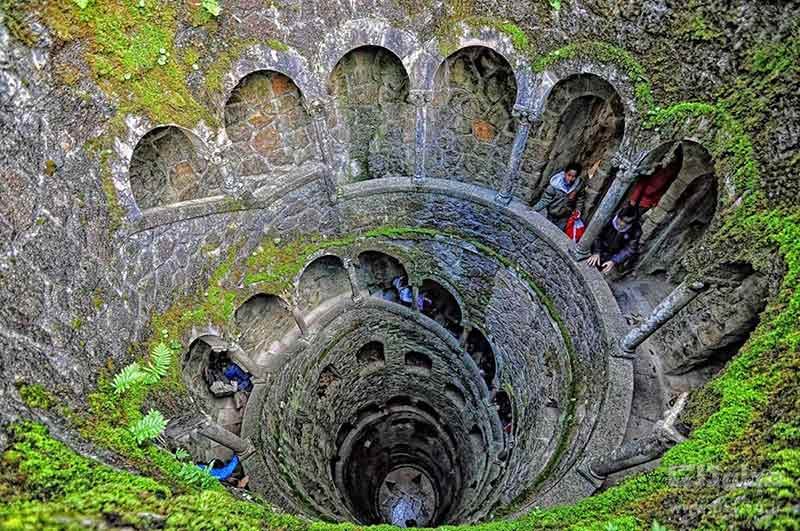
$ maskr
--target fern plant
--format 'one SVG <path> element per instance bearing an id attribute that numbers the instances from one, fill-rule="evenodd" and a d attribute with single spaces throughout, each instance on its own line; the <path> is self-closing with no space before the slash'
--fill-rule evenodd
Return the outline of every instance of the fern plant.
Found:
<path id="1" fill-rule="evenodd" d="M 218 484 L 217 479 L 210 475 L 208 468 L 195 465 L 191 463 L 182 463 L 182 464 L 177 474 L 180 479 L 189 485 L 199 489 L 208 489 L 212 488 Z"/>
<path id="2" fill-rule="evenodd" d="M 151 349 L 149 364 L 142 369 L 146 375 L 148 383 L 153 384 L 157 382 L 166 375 L 172 363 L 172 350 L 164 342 L 160 342 Z"/>
<path id="3" fill-rule="evenodd" d="M 134 362 L 123 368 L 112 380 L 112 385 L 116 394 L 121 394 L 146 378 L 146 374 L 137 362 Z"/>
<path id="4" fill-rule="evenodd" d="M 145 416 L 131 426 L 129 430 L 138 444 L 140 445 L 147 441 L 159 436 L 163 431 L 167 425 L 167 421 L 159 411 L 151 409 Z"/>
<path id="5" fill-rule="evenodd" d="M 175 452 L 175 458 L 180 461 L 185 461 L 191 457 L 191 455 L 188 451 L 183 448 L 178 448 Z"/>
<path id="6" fill-rule="evenodd" d="M 215 17 L 219 16 L 221 12 L 221 7 L 218 0 L 202 0 L 202 7 L 210 14 Z"/>

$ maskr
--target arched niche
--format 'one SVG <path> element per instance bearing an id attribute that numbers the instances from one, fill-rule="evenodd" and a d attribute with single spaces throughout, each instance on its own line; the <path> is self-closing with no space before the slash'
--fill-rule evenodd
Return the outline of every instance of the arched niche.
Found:
<path id="1" fill-rule="evenodd" d="M 217 169 L 209 165 L 198 155 L 192 140 L 184 130 L 174 126 L 162 126 L 151 130 L 141 138 L 134 149 L 129 169 L 129 179 L 132 192 L 140 209 L 145 210 L 156 207 L 220 194 L 221 180 Z"/>
<path id="2" fill-rule="evenodd" d="M 497 412 L 504 430 L 508 433 L 510 433 L 512 429 L 513 413 L 513 409 L 511 400 L 508 394 L 505 390 L 501 390 L 496 393 L 494 400 L 496 406 Z"/>
<path id="3" fill-rule="evenodd" d="M 371 341 L 360 348 L 356 354 L 356 359 L 360 364 L 369 365 L 375 364 L 382 365 L 385 363 L 385 358 L 384 345 L 378 341 Z"/>
<path id="4" fill-rule="evenodd" d="M 243 414 L 249 390 L 240 387 L 236 390 L 231 388 L 225 389 L 214 387 L 215 381 L 228 385 L 232 380 L 223 377 L 225 368 L 234 363 L 227 348 L 227 343 L 217 336 L 205 335 L 193 341 L 182 357 L 182 378 L 190 393 L 198 402 L 200 406 L 213 420 L 226 429 L 238 435 L 240 433 Z M 210 445 L 212 453 L 220 450 L 214 445 Z M 221 449 L 223 456 L 230 453 Z"/>
<path id="5" fill-rule="evenodd" d="M 422 374 L 429 374 L 433 366 L 433 362 L 429 355 L 420 352 L 410 351 L 405 354 L 404 360 L 405 365 Z"/>
<path id="6" fill-rule="evenodd" d="M 712 158 L 706 149 L 695 142 L 684 140 L 659 146 L 645 158 L 639 171 L 640 176 L 629 191 L 625 201 L 630 202 L 638 190 L 646 190 L 648 185 L 656 186 L 663 179 L 663 193 L 655 206 L 647 209 L 641 217 L 642 235 L 640 246 L 640 258 L 636 267 L 638 271 L 651 275 L 664 273 L 674 281 L 680 281 L 685 274 L 680 260 L 692 246 L 704 235 L 714 216 L 717 204 L 717 185 Z"/>
<path id="7" fill-rule="evenodd" d="M 607 190 L 615 175 L 612 171 L 611 158 L 618 149 L 623 137 L 625 122 L 625 109 L 621 97 L 610 83 L 597 75 L 585 73 L 570 76 L 555 84 L 548 95 L 536 141 L 530 143 L 525 157 L 547 162 L 542 169 L 529 175 L 530 185 L 520 191 L 524 199 L 532 200 L 539 197 L 546 187 L 551 176 L 573 161 L 579 163 L 583 168 L 581 175 L 585 183 L 585 219 L 590 216 Z"/>
<path id="8" fill-rule="evenodd" d="M 489 389 L 494 388 L 494 382 L 497 370 L 495 355 L 491 345 L 481 331 L 476 328 L 472 328 L 467 335 L 465 348 L 467 352 L 477 365 L 486 384 Z"/>
<path id="9" fill-rule="evenodd" d="M 351 286 L 348 274 L 341 258 L 331 255 L 325 255 L 316 259 L 307 266 L 300 277 L 298 283 L 298 306 L 302 312 L 308 312 L 324 301 L 340 295 L 351 293 Z"/>
<path id="10" fill-rule="evenodd" d="M 462 310 L 457 300 L 449 290 L 434 280 L 429 279 L 425 279 L 419 289 L 420 296 L 424 299 L 422 312 L 437 322 L 458 338 L 462 330 Z"/>
<path id="11" fill-rule="evenodd" d="M 239 344 L 248 354 L 257 354 L 261 351 L 269 349 L 270 345 L 280 340 L 289 330 L 297 329 L 297 325 L 285 301 L 275 295 L 265 294 L 256 294 L 243 303 L 236 311 L 234 316 L 236 324 L 241 334 L 239 338 Z"/>
<path id="12" fill-rule="evenodd" d="M 311 121 L 303 105 L 302 93 L 292 79 L 279 72 L 264 70 L 250 73 L 239 81 L 225 105 L 224 118 L 226 133 L 232 144 L 239 175 L 246 178 L 274 179 L 278 175 L 288 172 L 317 157 L 316 146 L 312 140 Z"/>
<path id="13" fill-rule="evenodd" d="M 413 108 L 408 102 L 409 79 L 401 60 L 389 50 L 376 46 L 362 46 L 352 50 L 342 57 L 332 71 L 329 83 L 329 92 L 333 96 L 336 109 L 336 121 L 332 135 L 342 151 L 346 162 L 339 179 L 346 183 L 390 176 L 410 176 L 411 161 L 413 154 L 414 115 Z"/>
<path id="14" fill-rule="evenodd" d="M 512 110 L 516 99 L 517 87 L 513 69 L 503 56 L 488 47 L 470 46 L 457 51 L 446 59 L 438 69 L 434 79 L 432 128 L 430 142 L 427 173 L 431 177 L 457 179 L 494 189 L 498 188 L 509 159 L 516 131 L 516 124 L 512 117 Z"/>
<path id="15" fill-rule="evenodd" d="M 406 269 L 400 261 L 394 257 L 385 253 L 378 251 L 365 251 L 358 255 L 359 270 L 363 283 L 366 287 L 370 295 L 378 296 L 388 300 L 397 301 L 397 293 L 395 288 L 392 284 L 392 280 L 398 277 L 408 277 Z"/>

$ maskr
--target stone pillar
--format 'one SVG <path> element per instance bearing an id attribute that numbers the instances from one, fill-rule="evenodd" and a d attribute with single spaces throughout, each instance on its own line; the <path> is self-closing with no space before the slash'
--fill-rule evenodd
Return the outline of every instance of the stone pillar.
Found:
<path id="1" fill-rule="evenodd" d="M 648 435 L 624 444 L 606 456 L 598 458 L 590 463 L 583 473 L 595 481 L 602 481 L 609 475 L 659 458 L 666 450 L 685 439 L 686 438 L 675 429 L 675 423 L 687 400 L 688 393 L 683 393 L 678 398 L 675 403 L 655 425 L 653 431 Z"/>
<path id="2" fill-rule="evenodd" d="M 511 200 L 513 196 L 513 191 L 517 183 L 519 171 L 529 135 L 531 127 L 541 121 L 541 109 L 533 109 L 519 105 L 515 105 L 512 111 L 512 116 L 518 120 L 518 127 L 511 154 L 506 171 L 501 184 L 500 189 L 495 198 L 495 202 L 502 205 L 507 205 Z"/>
<path id="3" fill-rule="evenodd" d="M 248 439 L 244 439 L 223 428 L 209 419 L 199 428 L 198 433 L 230 449 L 239 456 L 240 460 L 244 460 L 255 452 L 254 446 Z"/>
<path id="4" fill-rule="evenodd" d="M 636 178 L 639 164 L 644 157 L 645 152 L 640 152 L 632 161 L 620 153 L 615 154 L 611 165 L 618 167 L 620 174 L 616 177 L 597 208 L 588 225 L 584 234 L 576 246 L 575 255 L 576 260 L 582 260 L 588 258 L 591 254 L 591 245 L 609 221 L 613 218 L 629 188 Z"/>
<path id="5" fill-rule="evenodd" d="M 414 106 L 416 111 L 415 128 L 415 156 L 414 171 L 412 179 L 416 183 L 420 183 L 426 179 L 425 170 L 427 139 L 428 115 L 430 104 L 432 100 L 432 92 L 429 90 L 416 89 L 411 91 L 409 95 L 409 99 Z"/>
<path id="6" fill-rule="evenodd" d="M 306 109 L 312 120 L 312 126 L 314 137 L 321 155 L 325 168 L 323 176 L 324 185 L 328 196 L 331 203 L 335 203 L 337 199 L 337 189 L 335 179 L 333 173 L 333 161 L 329 146 L 329 132 L 326 120 L 325 102 L 321 99 L 314 99 L 306 102 Z"/>
<path id="7" fill-rule="evenodd" d="M 418 312 L 420 311 L 417 302 L 419 294 L 419 288 L 416 286 L 412 286 L 412 307 L 413 311 Z"/>
<path id="8" fill-rule="evenodd" d="M 298 308 L 294 307 L 290 310 L 299 329 L 300 329 L 301 337 L 307 336 L 308 332 L 308 326 L 306 322 L 304 317 Z"/>
<path id="9" fill-rule="evenodd" d="M 230 143 L 229 145 L 211 154 L 210 161 L 218 170 L 222 178 L 222 191 L 227 195 L 239 200 L 248 200 L 252 199 L 252 194 L 240 177 L 240 156 Z"/>
<path id="10" fill-rule="evenodd" d="M 358 280 L 357 272 L 352 260 L 353 259 L 348 258 L 344 258 L 343 261 L 344 266 L 347 271 L 351 287 L 352 299 L 355 302 L 362 300 L 361 292 Z"/>
<path id="11" fill-rule="evenodd" d="M 467 338 L 472 329 L 472 326 L 468 324 L 464 324 L 461 335 L 459 339 L 459 344 L 462 349 L 466 349 Z"/>
<path id="12" fill-rule="evenodd" d="M 622 340 L 622 350 L 627 354 L 633 354 L 638 346 L 665 324 L 702 292 L 707 288 L 703 282 L 694 282 L 690 284 L 682 283 L 677 287 L 662 301 L 656 307 L 644 322 L 629 332 Z"/>
<path id="13" fill-rule="evenodd" d="M 233 361 L 249 373 L 255 377 L 262 377 L 264 372 L 263 367 L 259 366 L 238 344 L 234 343 L 229 345 L 228 353 L 232 361 Z"/>

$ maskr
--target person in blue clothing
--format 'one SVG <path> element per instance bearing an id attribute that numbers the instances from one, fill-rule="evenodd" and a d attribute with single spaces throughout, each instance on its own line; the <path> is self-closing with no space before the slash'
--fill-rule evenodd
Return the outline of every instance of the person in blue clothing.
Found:
<path id="1" fill-rule="evenodd" d="M 588 265 L 596 267 L 604 273 L 609 273 L 615 268 L 619 269 L 634 262 L 638 256 L 639 250 L 639 241 L 643 233 L 638 218 L 638 207 L 626 204 L 604 228 L 592 244 L 592 254 L 587 261 Z"/>

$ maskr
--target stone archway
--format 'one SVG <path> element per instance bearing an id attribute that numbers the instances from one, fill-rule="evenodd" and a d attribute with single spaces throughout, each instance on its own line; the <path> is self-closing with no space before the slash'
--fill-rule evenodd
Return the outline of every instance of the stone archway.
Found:
<path id="1" fill-rule="evenodd" d="M 408 103 L 409 79 L 401 60 L 389 50 L 378 46 L 363 46 L 350 51 L 342 57 L 332 71 L 329 81 L 329 92 L 333 97 L 336 109 L 336 120 L 332 132 L 332 136 L 347 165 L 340 169 L 339 181 L 347 183 L 390 176 L 410 176 L 413 149 L 414 119 L 413 107 Z"/>
<path id="2" fill-rule="evenodd" d="M 318 157 L 317 149 L 313 139 L 310 119 L 303 105 L 301 92 L 292 79 L 281 73 L 273 71 L 255 71 L 242 78 L 233 90 L 225 106 L 224 115 L 225 128 L 232 145 L 226 156 L 235 158 L 239 175 L 249 181 L 253 181 L 255 188 L 267 185 L 281 176 Z"/>
<path id="3" fill-rule="evenodd" d="M 134 149 L 129 169 L 130 186 L 139 208 L 143 210 L 220 194 L 221 180 L 217 169 L 207 164 L 197 153 L 192 141 L 186 132 L 175 126 L 162 126 L 151 130 L 141 138 Z"/>
<path id="4" fill-rule="evenodd" d="M 528 189 L 522 191 L 523 198 L 527 193 L 531 199 L 540 195 L 546 187 L 551 176 L 571 162 L 578 162 L 582 167 L 581 175 L 586 183 L 585 219 L 589 217 L 610 185 L 614 177 L 611 165 L 611 158 L 618 148 L 624 134 L 624 107 L 620 96 L 610 83 L 598 76 L 591 74 L 576 74 L 559 81 L 551 90 L 547 98 L 538 137 L 534 142 L 530 142 L 527 155 L 546 162 L 541 170 L 530 175 Z"/>
<path id="5" fill-rule="evenodd" d="M 494 189 L 498 189 L 509 158 L 516 131 L 516 125 L 511 114 L 516 99 L 517 87 L 513 69 L 503 56 L 489 48 L 481 46 L 472 46 L 461 49 L 450 56 L 439 66 L 434 82 L 432 136 L 429 149 L 427 176 L 460 180 Z"/>

